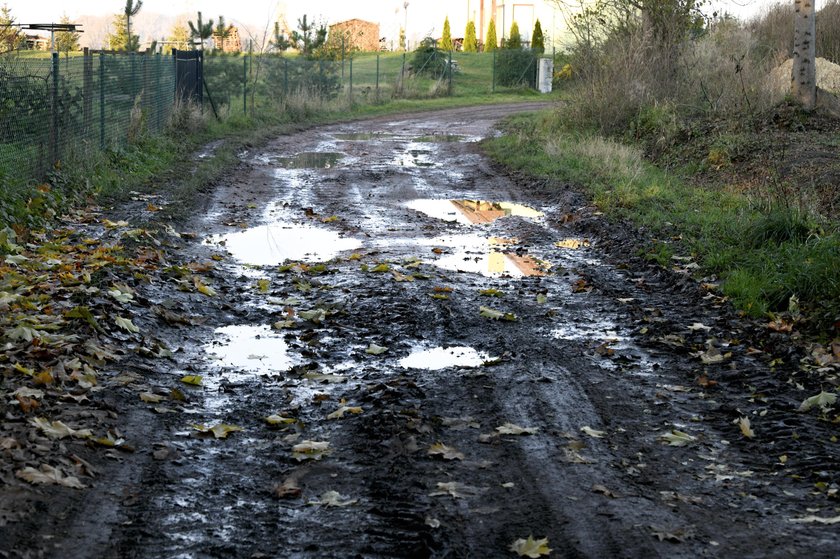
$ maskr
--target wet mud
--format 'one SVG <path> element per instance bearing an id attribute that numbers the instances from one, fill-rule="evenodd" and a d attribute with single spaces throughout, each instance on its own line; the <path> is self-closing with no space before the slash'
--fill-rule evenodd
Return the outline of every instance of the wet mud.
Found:
<path id="1" fill-rule="evenodd" d="M 42 494 L 26 530 L 9 523 L 9 557 L 512 557 L 511 544 L 523 537 L 547 538 L 554 557 L 836 557 L 836 527 L 802 519 L 836 517 L 837 451 L 829 424 L 792 411 L 809 391 L 780 388 L 773 356 L 742 341 L 744 326 L 723 300 L 684 273 L 653 267 L 631 256 L 635 233 L 609 224 L 571 188 L 530 184 L 499 169 L 482 155 L 478 139 L 492 135 L 498 119 L 528 106 L 461 109 L 322 127 L 281 138 L 243 157 L 240 167 L 216 188 L 202 215 L 180 227 L 192 233 L 178 245 L 183 261 L 210 263 L 214 298 L 151 290 L 149 299 L 193 321 L 148 320 L 143 323 L 174 350 L 165 361 L 136 355 L 121 365 L 140 374 L 110 391 L 120 430 L 134 445 L 135 453 L 117 456 L 85 493 L 61 490 L 58 509 Z M 167 396 L 153 405 L 136 399 L 143 390 Z M 751 418 L 756 437 L 745 438 L 736 423 Z M 711 346 L 726 357 L 708 364 L 700 355 Z M 201 375 L 200 386 L 180 382 L 187 375 Z"/>

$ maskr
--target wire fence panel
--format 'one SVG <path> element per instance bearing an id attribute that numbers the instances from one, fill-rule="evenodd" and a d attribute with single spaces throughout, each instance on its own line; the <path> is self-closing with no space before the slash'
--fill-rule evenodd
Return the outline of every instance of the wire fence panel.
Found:
<path id="1" fill-rule="evenodd" d="M 88 53 L 84 56 L 37 58 L 0 57 L 0 181 L 4 184 L 19 183 L 42 178 L 63 161 L 84 161 L 99 151 L 136 141 L 146 134 L 154 134 L 163 130 L 173 106 L 174 79 L 173 66 L 168 56 L 133 53 Z"/>

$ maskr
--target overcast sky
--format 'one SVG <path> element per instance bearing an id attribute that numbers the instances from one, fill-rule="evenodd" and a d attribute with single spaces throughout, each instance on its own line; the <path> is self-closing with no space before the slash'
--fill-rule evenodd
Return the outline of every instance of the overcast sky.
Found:
<path id="1" fill-rule="evenodd" d="M 405 19 L 404 0 L 246 0 L 235 2 L 228 0 L 144 0 L 142 11 L 171 15 L 186 13 L 194 14 L 200 9 L 206 19 L 216 19 L 221 13 L 228 22 L 262 25 L 273 21 L 279 11 L 285 11 L 289 23 L 293 26 L 299 17 L 305 13 L 328 22 L 335 22 L 353 18 L 358 18 L 378 22 L 384 29 L 401 24 Z M 57 22 L 65 12 L 71 19 L 85 15 L 105 15 L 121 12 L 125 4 L 124 0 L 13 0 L 6 1 L 17 21 L 25 23 L 42 23 Z M 408 26 L 410 34 L 428 32 L 434 28 L 439 33 L 442 26 L 442 16 L 448 16 L 457 29 L 465 25 L 469 0 L 409 0 L 408 13 Z M 728 11 L 742 17 L 748 16 L 776 2 L 773 0 L 715 0 L 715 4 L 721 5 Z M 473 12 L 478 0 L 472 0 Z M 826 0 L 818 0 L 817 8 Z"/>

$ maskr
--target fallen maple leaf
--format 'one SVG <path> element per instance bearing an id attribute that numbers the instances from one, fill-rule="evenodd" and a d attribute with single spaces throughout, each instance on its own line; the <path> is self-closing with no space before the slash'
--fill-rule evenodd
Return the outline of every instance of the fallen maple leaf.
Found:
<path id="1" fill-rule="evenodd" d="M 368 347 L 365 351 L 368 354 L 375 355 L 379 355 L 388 351 L 388 347 L 384 346 L 380 346 L 374 343 L 370 343 Z"/>
<path id="2" fill-rule="evenodd" d="M 746 417 L 741 417 L 735 421 L 737 422 L 743 436 L 747 438 L 752 438 L 756 435 L 751 427 L 750 419 Z"/>
<path id="3" fill-rule="evenodd" d="M 510 423 L 506 423 L 494 429 L 500 434 L 503 435 L 532 435 L 537 433 L 539 429 L 537 428 L 528 428 L 522 427 L 518 425 Z"/>
<path id="4" fill-rule="evenodd" d="M 135 325 L 133 323 L 130 319 L 124 318 L 120 316 L 116 316 L 114 319 L 115 324 L 120 328 L 129 332 L 134 333 L 139 333 L 140 329 Z"/>
<path id="5" fill-rule="evenodd" d="M 671 446 L 684 446 L 696 440 L 696 437 L 690 435 L 684 432 L 677 430 L 673 430 L 669 433 L 660 435 L 659 439 Z"/>
<path id="6" fill-rule="evenodd" d="M 292 447 L 292 457 L 299 461 L 308 459 L 315 460 L 319 460 L 330 451 L 330 443 L 327 441 L 319 441 L 305 440 Z"/>
<path id="7" fill-rule="evenodd" d="M 530 534 L 527 539 L 516 539 L 510 546 L 510 551 L 516 552 L 518 556 L 528 557 L 534 559 L 544 556 L 549 555 L 552 549 L 548 547 L 548 539 L 544 538 L 536 540 Z"/>
<path id="8" fill-rule="evenodd" d="M 442 443 L 436 443 L 431 445 L 427 451 L 429 455 L 436 456 L 440 456 L 444 459 L 449 460 L 463 460 L 466 456 L 456 449 L 448 446 Z"/>
<path id="9" fill-rule="evenodd" d="M 202 383 L 202 375 L 185 375 L 179 380 L 183 383 L 196 386 L 200 386 Z"/>
<path id="10" fill-rule="evenodd" d="M 804 400 L 799 406 L 798 411 L 802 412 L 806 412 L 815 407 L 817 407 L 824 412 L 836 403 L 838 394 L 829 392 L 821 391 L 820 393 Z"/>
<path id="11" fill-rule="evenodd" d="M 357 414 L 361 414 L 363 411 L 361 407 L 355 406 L 351 406 L 341 405 L 338 409 L 331 413 L 327 415 L 327 419 L 339 419 L 343 418 L 345 413 Z"/>
<path id="12" fill-rule="evenodd" d="M 345 507 L 358 503 L 357 499 L 350 499 L 333 490 L 331 490 L 323 493 L 318 500 L 310 501 L 308 505 L 318 505 L 332 507 Z"/>
<path id="13" fill-rule="evenodd" d="M 82 484 L 78 478 L 65 475 L 59 468 L 55 468 L 46 464 L 42 464 L 39 470 L 32 467 L 25 467 L 14 474 L 19 478 L 34 484 L 56 484 L 77 489 L 84 489 L 86 486 Z"/>
<path id="14" fill-rule="evenodd" d="M 603 438 L 606 433 L 605 431 L 599 431 L 592 428 L 588 426 L 580 427 L 580 431 L 581 431 L 590 436 L 596 438 Z"/>
<path id="15" fill-rule="evenodd" d="M 57 421 L 51 422 L 44 417 L 32 419 L 30 423 L 41 430 L 47 436 L 52 439 L 62 439 L 67 437 L 82 438 L 89 438 L 92 434 L 89 429 L 85 429 L 75 430 L 69 427 L 61 421 Z"/>

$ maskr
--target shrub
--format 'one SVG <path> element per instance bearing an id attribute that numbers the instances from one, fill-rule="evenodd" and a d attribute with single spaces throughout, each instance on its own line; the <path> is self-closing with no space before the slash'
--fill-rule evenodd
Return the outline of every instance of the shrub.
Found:
<path id="1" fill-rule="evenodd" d="M 448 58 L 445 52 L 436 46 L 436 41 L 430 37 L 426 37 L 421 43 L 415 51 L 412 61 L 412 69 L 415 74 L 420 74 L 427 75 L 432 78 L 437 79 L 444 77 L 448 71 Z"/>

